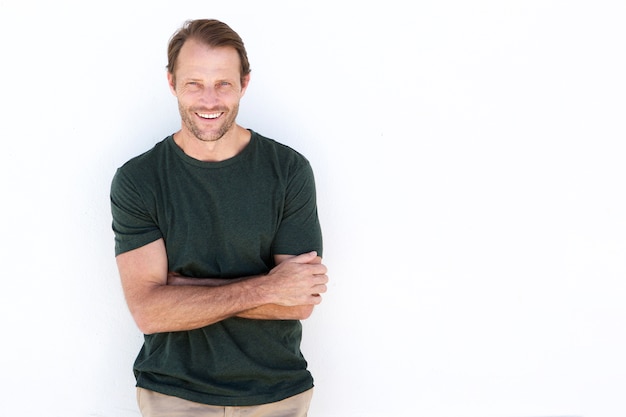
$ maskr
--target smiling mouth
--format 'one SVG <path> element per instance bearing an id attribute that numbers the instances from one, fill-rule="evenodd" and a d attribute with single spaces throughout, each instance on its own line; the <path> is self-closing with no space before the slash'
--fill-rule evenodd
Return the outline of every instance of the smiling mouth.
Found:
<path id="1" fill-rule="evenodd" d="M 210 120 L 216 119 L 220 117 L 223 113 L 224 112 L 215 112 L 213 113 L 196 113 L 197 116 L 203 119 Z"/>

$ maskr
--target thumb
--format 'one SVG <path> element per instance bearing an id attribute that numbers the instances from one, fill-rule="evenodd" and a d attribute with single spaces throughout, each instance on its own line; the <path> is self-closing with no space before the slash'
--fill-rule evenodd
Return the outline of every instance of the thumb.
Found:
<path id="1" fill-rule="evenodd" d="M 304 253 L 293 257 L 288 260 L 289 262 L 300 263 L 308 263 L 315 259 L 317 257 L 317 253 L 316 251 L 312 251 L 310 252 Z"/>

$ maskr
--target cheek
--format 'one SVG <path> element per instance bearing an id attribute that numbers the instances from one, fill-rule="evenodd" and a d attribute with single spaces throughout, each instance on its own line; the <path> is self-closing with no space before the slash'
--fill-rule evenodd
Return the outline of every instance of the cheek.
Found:
<path id="1" fill-rule="evenodd" d="M 223 102 L 232 105 L 238 104 L 243 94 L 243 92 L 235 88 L 222 91 L 218 94 L 218 98 Z"/>
<path id="2" fill-rule="evenodd" d="M 201 95 L 201 94 L 198 93 L 193 91 L 189 91 L 189 89 L 181 88 L 183 89 L 178 90 L 178 93 L 176 94 L 179 104 L 187 106 L 191 105 L 197 101 Z"/>

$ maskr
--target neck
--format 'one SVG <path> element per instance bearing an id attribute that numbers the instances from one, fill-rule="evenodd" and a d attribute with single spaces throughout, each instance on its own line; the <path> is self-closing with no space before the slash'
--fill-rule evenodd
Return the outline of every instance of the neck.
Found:
<path id="1" fill-rule="evenodd" d="M 246 129 L 238 125 L 234 125 L 232 129 L 218 139 L 213 141 L 204 141 L 199 139 L 184 128 L 174 134 L 174 142 L 189 156 L 200 161 L 211 162 L 219 162 L 233 157 L 240 153 L 248 144 L 252 134 Z"/>

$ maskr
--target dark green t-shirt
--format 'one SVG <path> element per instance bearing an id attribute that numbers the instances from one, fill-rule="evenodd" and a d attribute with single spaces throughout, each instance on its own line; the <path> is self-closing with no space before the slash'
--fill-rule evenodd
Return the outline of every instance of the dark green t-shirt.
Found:
<path id="1" fill-rule="evenodd" d="M 197 278 L 232 278 L 267 273 L 274 265 L 273 254 L 299 254 L 314 250 L 322 255 L 322 239 L 317 213 L 314 177 L 308 161 L 293 149 L 251 131 L 251 141 L 239 155 L 221 162 L 203 162 L 189 157 L 176 144 L 171 136 L 155 145 L 153 149 L 131 160 L 118 169 L 111 186 L 111 201 L 116 255 L 137 248 L 161 238 L 165 241 L 170 271 Z M 135 362 L 134 369 L 138 386 L 201 403 L 228 406 L 253 405 L 278 401 L 312 388 L 313 380 L 300 349 L 302 327 L 298 320 L 254 320 L 231 318 L 197 330 L 146 335 L 144 344 Z"/>

